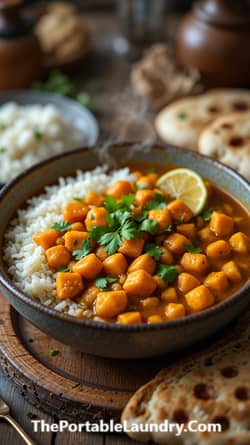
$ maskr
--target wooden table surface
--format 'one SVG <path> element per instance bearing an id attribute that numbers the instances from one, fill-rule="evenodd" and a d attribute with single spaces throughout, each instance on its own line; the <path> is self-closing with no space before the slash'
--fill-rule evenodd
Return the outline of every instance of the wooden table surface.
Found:
<path id="1" fill-rule="evenodd" d="M 94 36 L 94 44 L 93 51 L 83 63 L 81 68 L 76 77 L 77 82 L 82 86 L 91 79 L 100 79 L 102 91 L 94 94 L 94 101 L 101 130 L 99 141 L 103 143 L 125 139 L 131 139 L 141 137 L 151 139 L 155 137 L 150 115 L 139 101 L 135 101 L 131 93 L 128 80 L 132 61 L 125 57 L 117 55 L 111 47 L 113 43 L 119 35 L 119 26 L 111 14 L 88 14 L 85 19 Z M 81 444 L 88 445 L 117 445 L 126 445 L 134 443 L 123 435 L 105 434 L 71 433 L 67 432 L 59 433 L 34 433 L 30 418 L 26 415 L 31 412 L 36 415 L 37 419 L 43 419 L 50 424 L 59 420 L 49 416 L 42 411 L 36 409 L 25 401 L 21 393 L 3 375 L 0 368 L 0 394 L 10 407 L 13 416 L 31 436 L 37 445 L 76 445 Z M 0 421 L 0 445 L 20 445 L 24 443 L 12 428 L 5 421 Z M 170 33 L 173 26 L 172 21 L 169 28 Z"/>

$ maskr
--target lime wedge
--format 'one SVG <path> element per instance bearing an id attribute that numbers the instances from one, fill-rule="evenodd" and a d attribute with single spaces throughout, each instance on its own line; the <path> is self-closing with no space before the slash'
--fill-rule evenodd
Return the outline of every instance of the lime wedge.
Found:
<path id="1" fill-rule="evenodd" d="M 205 206 L 207 199 L 207 190 L 203 180 L 199 174 L 190 169 L 184 168 L 177 168 L 166 173 L 159 178 L 157 182 L 157 186 L 170 195 L 173 199 L 182 199 L 188 206 L 192 210 L 195 215 L 199 214 Z"/>

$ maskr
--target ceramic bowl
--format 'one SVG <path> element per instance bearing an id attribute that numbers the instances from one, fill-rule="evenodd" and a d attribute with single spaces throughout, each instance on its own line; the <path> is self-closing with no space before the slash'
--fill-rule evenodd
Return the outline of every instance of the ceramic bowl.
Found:
<path id="1" fill-rule="evenodd" d="M 19 313 L 40 329 L 60 341 L 84 352 L 101 356 L 117 358 L 140 358 L 160 355 L 183 349 L 214 334 L 228 324 L 246 308 L 249 300 L 250 286 L 249 281 L 233 296 L 211 308 L 199 313 L 178 320 L 151 325 L 146 324 L 125 326 L 81 319 L 64 314 L 42 305 L 15 287 L 5 271 L 4 263 L 2 258 L 4 249 L 3 240 L 5 229 L 18 208 L 22 207 L 27 199 L 40 192 L 46 185 L 55 183 L 59 176 L 66 176 L 74 174 L 75 170 L 81 168 L 86 170 L 91 169 L 103 161 L 99 158 L 101 151 L 97 146 L 97 150 L 82 149 L 60 155 L 40 163 L 31 168 L 3 188 L 0 193 L 0 212 L 1 216 L 0 239 L 0 288 L 2 293 Z M 196 153 L 169 146 L 157 147 L 149 149 L 141 145 L 133 146 L 125 143 L 105 150 L 105 161 L 113 166 L 130 160 L 161 164 L 169 162 L 178 166 L 190 167 L 221 188 L 231 194 L 250 211 L 250 184 L 235 172 L 224 165 Z"/>

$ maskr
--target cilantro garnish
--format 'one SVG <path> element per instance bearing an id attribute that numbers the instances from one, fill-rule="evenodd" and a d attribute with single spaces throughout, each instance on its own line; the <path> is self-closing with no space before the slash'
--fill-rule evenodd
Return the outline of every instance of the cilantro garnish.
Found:
<path id="1" fill-rule="evenodd" d="M 4 147 L 0 147 L 0 154 L 2 154 L 6 152 L 8 150 Z"/>
<path id="2" fill-rule="evenodd" d="M 149 243 L 144 246 L 144 251 L 149 255 L 155 259 L 157 261 L 159 261 L 160 257 L 162 254 L 162 248 L 158 245 L 153 243 Z"/>
<path id="3" fill-rule="evenodd" d="M 193 245 L 185 244 L 183 246 L 187 252 L 194 253 L 201 253 L 202 251 L 201 249 Z"/>
<path id="4" fill-rule="evenodd" d="M 63 232 L 71 229 L 71 225 L 70 223 L 65 221 L 60 221 L 62 222 L 57 222 L 52 225 L 51 228 L 56 230 L 61 231 Z"/>
<path id="5" fill-rule="evenodd" d="M 170 233 L 171 232 L 173 231 L 173 227 L 171 224 L 169 225 L 165 228 L 165 231 Z"/>
<path id="6" fill-rule="evenodd" d="M 181 215 L 176 222 L 177 225 L 182 224 L 183 224 L 185 219 L 184 215 Z"/>
<path id="7" fill-rule="evenodd" d="M 118 210 L 130 210 L 130 209 L 134 202 L 135 198 L 135 194 L 131 193 L 130 194 L 122 196 L 120 201 L 116 200 L 113 196 L 107 196 L 104 201 L 104 206 L 107 211 L 111 213 L 112 213 Z"/>
<path id="8" fill-rule="evenodd" d="M 145 231 L 151 233 L 151 234 L 155 234 L 157 232 L 158 228 L 158 222 L 156 220 L 150 219 L 145 219 L 141 224 L 139 228 L 140 231 Z"/>
<path id="9" fill-rule="evenodd" d="M 34 129 L 33 135 L 34 133 L 34 138 L 38 141 L 42 139 L 43 134 L 42 133 L 39 129 Z"/>
<path id="10" fill-rule="evenodd" d="M 114 254 L 122 244 L 122 242 L 120 234 L 116 231 L 117 232 L 108 232 L 104 234 L 99 238 L 98 243 L 106 247 L 105 248 L 106 252 L 110 255 Z"/>
<path id="11" fill-rule="evenodd" d="M 52 349 L 49 351 L 49 355 L 54 356 L 58 355 L 60 351 L 57 349 Z"/>
<path id="12" fill-rule="evenodd" d="M 178 119 L 183 120 L 187 118 L 187 114 L 185 112 L 181 112 L 177 115 Z"/>
<path id="13" fill-rule="evenodd" d="M 111 284 L 117 281 L 117 279 L 112 277 L 100 277 L 95 280 L 95 283 L 96 287 L 97 287 L 103 291 L 105 291 L 109 289 L 109 284 Z"/>
<path id="14" fill-rule="evenodd" d="M 70 272 L 70 269 L 67 267 L 63 267 L 61 268 L 60 268 L 56 271 L 59 272 Z"/>
<path id="15" fill-rule="evenodd" d="M 92 249 L 90 245 L 89 240 L 83 240 L 81 247 L 81 249 L 75 250 L 72 253 L 73 257 L 77 260 L 79 260 L 81 259 L 92 252 Z"/>
<path id="16" fill-rule="evenodd" d="M 83 201 L 83 199 L 79 197 L 75 197 L 73 198 L 75 202 L 76 201 L 82 203 Z"/>
<path id="17" fill-rule="evenodd" d="M 157 269 L 156 274 L 160 276 L 163 280 L 169 282 L 167 283 L 172 283 L 176 278 L 178 274 L 176 267 L 176 266 L 171 265 L 159 264 L 158 268 Z"/>
<path id="18" fill-rule="evenodd" d="M 210 221 L 213 211 L 213 209 L 208 209 L 210 210 L 205 210 L 201 215 L 204 221 Z"/>

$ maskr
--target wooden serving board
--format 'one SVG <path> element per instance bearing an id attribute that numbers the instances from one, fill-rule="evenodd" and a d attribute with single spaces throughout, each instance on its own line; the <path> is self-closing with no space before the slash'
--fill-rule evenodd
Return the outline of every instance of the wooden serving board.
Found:
<path id="1" fill-rule="evenodd" d="M 138 387 L 145 383 L 155 375 L 167 362 L 166 358 L 142 360 L 116 360 L 101 358 L 84 354 L 49 337 L 19 315 L 0 294 L 0 365 L 4 373 L 18 388 L 27 401 L 47 412 L 51 415 L 75 421 L 106 419 L 112 418 L 119 420 L 121 412 L 126 403 Z M 56 349 L 60 352 L 52 357 L 49 352 Z"/>

